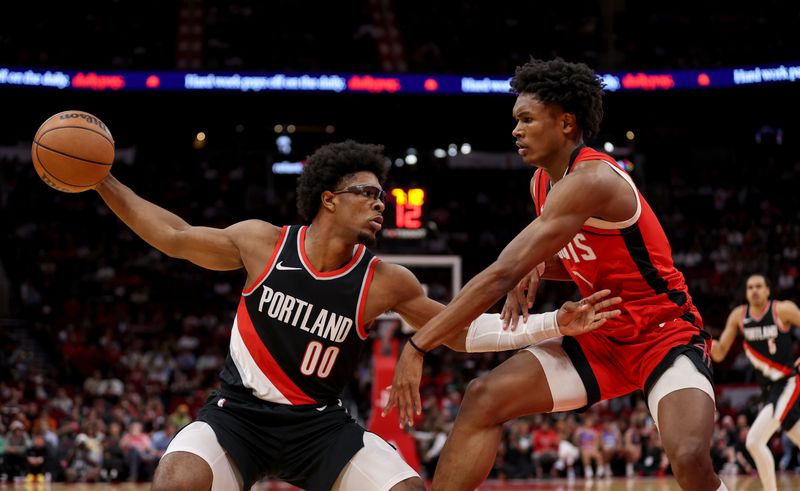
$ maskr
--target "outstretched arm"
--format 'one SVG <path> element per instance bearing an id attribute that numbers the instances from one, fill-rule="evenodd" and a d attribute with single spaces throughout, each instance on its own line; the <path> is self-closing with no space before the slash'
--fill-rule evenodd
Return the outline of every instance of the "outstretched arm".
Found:
<path id="1" fill-rule="evenodd" d="M 501 316 L 497 314 L 482 314 L 463 329 L 459 330 L 444 342 L 452 350 L 464 352 L 492 352 L 519 349 L 559 335 L 576 336 L 596 329 L 604 324 L 606 320 L 617 316 L 622 312 L 618 310 L 606 311 L 606 309 L 621 302 L 619 297 L 608 298 L 611 290 L 602 290 L 578 302 L 566 301 L 559 310 L 541 314 L 535 314 L 516 331 L 511 331 L 504 329 Z M 397 265 L 386 265 L 383 269 L 393 271 L 391 283 L 395 292 L 399 292 L 402 296 L 392 309 L 404 318 L 411 327 L 417 330 L 446 307 L 426 296 L 417 278 L 405 268 Z"/>
<path id="2" fill-rule="evenodd" d="M 379 270 L 375 273 L 380 276 L 381 284 L 376 281 L 375 290 L 370 293 L 385 296 L 390 295 L 394 297 L 390 303 L 389 309 L 401 316 L 414 330 L 419 330 L 431 319 L 445 308 L 444 305 L 426 296 L 422 286 L 414 274 L 405 267 L 394 264 L 388 264 L 381 262 L 378 266 Z M 462 352 L 466 351 L 465 344 L 466 330 L 462 330 L 455 333 L 443 343 L 453 350 Z"/>
<path id="3" fill-rule="evenodd" d="M 468 282 L 443 313 L 438 315 L 414 336 L 415 343 L 427 351 L 436 347 L 452 332 L 469 323 L 519 283 L 521 279 L 537 265 L 550 258 L 572 239 L 586 220 L 611 199 L 612 186 L 602 181 L 609 179 L 595 172 L 583 172 L 572 174 L 558 183 L 550 193 L 547 205 L 540 216 L 519 233 L 503 250 L 496 261 Z M 585 191 L 592 188 L 592 192 Z"/>
<path id="4" fill-rule="evenodd" d="M 533 314 L 516 329 L 510 330 L 501 325 L 502 317 L 495 314 L 483 314 L 473 321 L 467 333 L 466 346 L 468 352 L 504 351 L 514 349 L 520 349 L 559 336 L 578 336 L 599 328 L 609 319 L 620 316 L 621 310 L 605 310 L 621 302 L 621 297 L 607 298 L 611 291 L 607 289 L 595 293 L 578 302 L 566 301 L 559 310 L 540 314 Z"/>
<path id="5" fill-rule="evenodd" d="M 95 188 L 107 205 L 127 226 L 148 243 L 168 256 L 185 259 L 205 268 L 213 270 L 234 270 L 244 266 L 244 249 L 248 248 L 247 239 L 255 232 L 266 242 L 261 245 L 268 250 L 277 239 L 279 229 L 264 222 L 252 220 L 238 223 L 225 229 L 192 226 L 176 215 L 144 199 L 110 175 Z"/>
<path id="6" fill-rule="evenodd" d="M 742 312 L 743 306 L 738 306 L 729 314 L 725 328 L 722 333 L 719 340 L 714 340 L 712 344 L 711 355 L 713 361 L 720 362 L 725 358 L 731 346 L 737 335 L 740 321 L 742 317 Z"/>

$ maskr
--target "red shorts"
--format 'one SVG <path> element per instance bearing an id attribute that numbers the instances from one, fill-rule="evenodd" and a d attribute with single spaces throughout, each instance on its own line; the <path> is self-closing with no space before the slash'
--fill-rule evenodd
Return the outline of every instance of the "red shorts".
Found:
<path id="1" fill-rule="evenodd" d="M 685 354 L 709 380 L 713 386 L 710 354 L 712 337 L 703 329 L 702 322 L 695 308 L 691 308 L 679 318 L 642 330 L 636 338 L 622 341 L 604 334 L 602 329 L 575 337 L 564 337 L 562 346 L 582 379 L 587 392 L 588 406 L 600 401 L 618 397 L 641 389 L 646 396 L 665 370 L 671 366 L 677 356 Z"/>

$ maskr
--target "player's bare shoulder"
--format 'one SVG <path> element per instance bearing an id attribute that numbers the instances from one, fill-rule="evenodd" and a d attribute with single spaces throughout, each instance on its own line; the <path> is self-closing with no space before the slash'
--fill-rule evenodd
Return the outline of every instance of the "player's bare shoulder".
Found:
<path id="1" fill-rule="evenodd" d="M 238 242 L 254 242 L 262 247 L 266 245 L 274 245 L 277 241 L 281 232 L 281 228 L 268 222 L 257 219 L 249 219 L 237 223 L 227 228 L 232 238 Z"/>
<path id="2" fill-rule="evenodd" d="M 611 169 L 608 162 L 601 160 L 589 160 L 577 163 L 567 177 L 571 177 L 574 179 L 578 179 L 587 184 L 602 186 L 605 190 L 610 186 L 612 187 L 621 181 L 620 177 L 615 171 Z"/>
<path id="3" fill-rule="evenodd" d="M 580 162 L 562 179 L 554 185 L 554 192 L 558 191 L 559 198 L 581 203 L 594 209 L 599 205 L 606 203 L 619 192 L 619 184 L 624 183 L 605 162 L 598 160 L 589 160 L 591 161 Z"/>
<path id="4" fill-rule="evenodd" d="M 419 281 L 410 270 L 403 266 L 383 261 L 381 261 L 376 266 L 370 293 L 368 294 L 373 298 L 379 296 L 385 300 L 387 305 L 387 309 L 403 301 L 418 295 L 422 292 L 422 287 Z"/>
<path id="5" fill-rule="evenodd" d="M 726 328 L 740 328 L 743 320 L 746 307 L 743 303 L 733 308 L 730 313 L 728 317 Z"/>
<path id="6" fill-rule="evenodd" d="M 365 314 L 365 319 L 372 319 L 387 311 L 395 311 L 401 315 L 413 317 L 414 313 L 409 311 L 409 302 L 413 302 L 420 298 L 427 298 L 419 281 L 410 270 L 404 267 L 396 264 L 380 261 L 376 266 L 367 299 Z M 420 310 L 415 307 L 410 310 Z M 422 325 L 429 317 L 422 321 Z M 438 311 L 429 316 L 435 315 Z"/>
<path id="7" fill-rule="evenodd" d="M 613 163 L 602 160 L 590 160 L 577 164 L 564 180 L 570 179 L 572 183 L 569 193 L 595 210 L 594 216 L 613 222 L 620 222 L 628 220 L 636 214 L 639 207 L 638 191 L 629 176 L 623 176 L 624 171 L 612 168 Z"/>
<path id="8" fill-rule="evenodd" d="M 230 238 L 239 249 L 242 260 L 248 272 L 262 268 L 268 260 L 281 235 L 281 228 L 266 221 L 255 219 L 249 219 L 230 226 L 226 230 Z"/>
<path id="9" fill-rule="evenodd" d="M 785 324 L 800 326 L 800 309 L 794 301 L 790 300 L 783 300 L 781 301 L 775 301 L 775 312 L 782 322 Z"/>

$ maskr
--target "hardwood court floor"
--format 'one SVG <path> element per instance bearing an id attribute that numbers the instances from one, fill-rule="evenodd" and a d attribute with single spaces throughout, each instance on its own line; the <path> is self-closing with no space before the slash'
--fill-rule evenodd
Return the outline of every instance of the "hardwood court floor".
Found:
<path id="1" fill-rule="evenodd" d="M 509 482 L 487 481 L 478 491 L 638 491 L 681 491 L 674 478 L 640 478 L 622 478 L 586 480 L 580 479 L 569 481 L 561 479 L 545 480 L 513 481 Z M 149 484 L 57 484 L 0 484 L 0 490 L 51 491 L 149 491 Z M 759 480 L 755 477 L 724 477 L 726 485 L 730 491 L 757 491 L 762 489 Z M 782 491 L 800 490 L 800 474 L 779 474 L 778 479 L 778 489 Z M 252 487 L 253 491 L 288 491 L 297 489 L 283 483 L 262 483 Z"/>

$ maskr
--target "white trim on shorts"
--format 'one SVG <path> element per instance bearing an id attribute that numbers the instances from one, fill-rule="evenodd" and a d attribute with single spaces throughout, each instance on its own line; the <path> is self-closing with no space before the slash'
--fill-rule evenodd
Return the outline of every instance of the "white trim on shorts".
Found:
<path id="1" fill-rule="evenodd" d="M 196 455 L 204 460 L 210 466 L 213 476 L 211 491 L 224 491 L 241 490 L 243 486 L 243 481 L 238 469 L 230 457 L 220 445 L 211 426 L 201 421 L 195 421 L 186 426 L 173 438 L 164 454 L 180 451 Z"/>
<path id="2" fill-rule="evenodd" d="M 679 355 L 668 369 L 664 372 L 653 386 L 647 397 L 648 405 L 651 415 L 658 428 L 658 406 L 660 401 L 667 395 L 678 390 L 689 388 L 696 388 L 708 394 L 712 401 L 715 402 L 715 397 L 712 385 L 706 376 L 700 372 L 693 362 L 685 355 Z"/>
<path id="3" fill-rule="evenodd" d="M 789 409 L 793 402 L 795 392 L 797 388 L 797 377 L 791 376 L 787 381 L 785 386 L 781 394 L 777 399 L 774 406 L 774 418 L 782 427 L 783 423 L 782 418 L 784 412 L 785 412 Z M 783 428 L 789 430 L 792 428 Z"/>
<path id="4" fill-rule="evenodd" d="M 363 437 L 364 447 L 355 454 L 343 469 L 333 486 L 331 491 L 387 491 L 397 484 L 409 478 L 419 478 L 419 474 L 405 462 L 397 450 L 384 440 L 373 433 L 365 431 Z"/>

